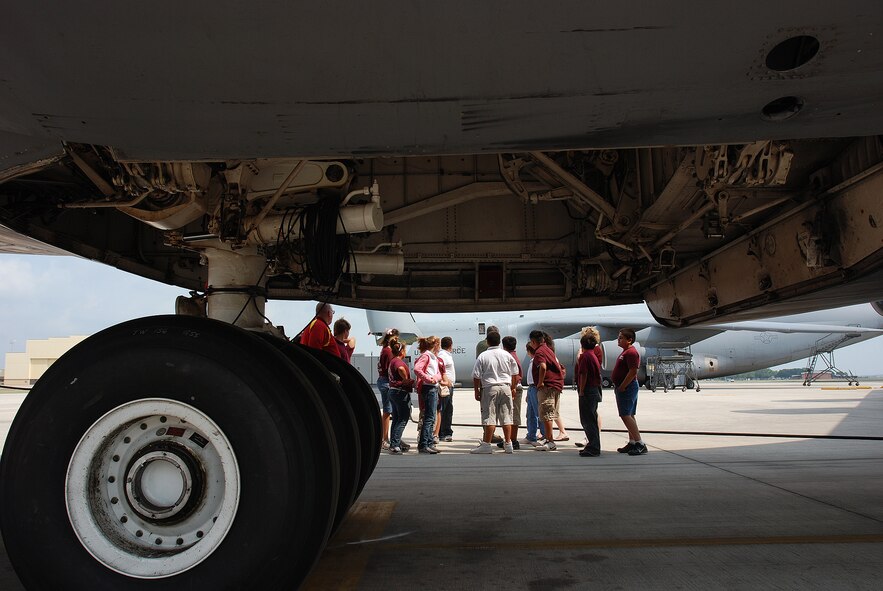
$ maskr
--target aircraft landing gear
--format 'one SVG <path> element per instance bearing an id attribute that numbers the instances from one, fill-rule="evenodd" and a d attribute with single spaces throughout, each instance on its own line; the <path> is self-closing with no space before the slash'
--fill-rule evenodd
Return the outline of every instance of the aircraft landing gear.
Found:
<path id="1" fill-rule="evenodd" d="M 163 315 L 126 322 L 90 337 L 53 364 L 24 401 L 11 427 L 0 464 L 0 523 L 9 557 L 26 588 L 69 589 L 73 575 L 78 587 L 97 589 L 266 588 L 297 587 L 315 563 L 328 538 L 367 480 L 379 455 L 379 412 L 374 401 L 350 374 L 338 383 L 320 364 L 307 365 L 308 356 L 289 354 L 291 345 L 274 346 L 250 332 L 211 319 Z"/>

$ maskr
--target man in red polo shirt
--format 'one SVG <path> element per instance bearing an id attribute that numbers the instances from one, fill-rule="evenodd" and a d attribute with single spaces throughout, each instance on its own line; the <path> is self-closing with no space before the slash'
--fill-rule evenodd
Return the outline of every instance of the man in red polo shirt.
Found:
<path id="1" fill-rule="evenodd" d="M 334 314 L 333 306 L 327 303 L 319 302 L 316 307 L 316 317 L 312 320 L 304 331 L 301 340 L 301 344 L 310 347 L 323 350 L 340 357 L 340 351 L 331 331 L 330 324 Z"/>

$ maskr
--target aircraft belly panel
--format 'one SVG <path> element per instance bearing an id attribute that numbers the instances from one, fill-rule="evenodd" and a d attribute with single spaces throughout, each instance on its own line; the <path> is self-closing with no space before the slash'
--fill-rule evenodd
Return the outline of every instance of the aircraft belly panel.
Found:
<path id="1" fill-rule="evenodd" d="M 61 140 L 114 146 L 125 158 L 154 160 L 368 154 L 472 153 L 489 151 L 736 142 L 763 137 L 828 137 L 883 133 L 883 79 L 876 75 L 883 67 L 883 35 L 871 35 L 881 27 L 881 13 L 873 1 L 808 7 L 795 1 L 763 6 L 762 20 L 753 9 L 722 12 L 698 3 L 672 8 L 649 1 L 621 5 L 572 2 L 548 5 L 525 1 L 507 2 L 505 10 L 468 3 L 371 4 L 370 8 L 341 2 L 319 5 L 271 3 L 249 8 L 247 17 L 236 4 L 194 2 L 176 9 L 174 19 L 163 11 L 143 11 L 135 18 L 126 4 L 94 2 L 86 9 L 59 2 L 22 4 L 8 9 L 0 33 L 0 55 L 8 66 L 0 92 L 24 105 L 3 127 L 36 129 Z M 763 56 L 786 35 L 815 34 L 822 46 L 821 58 L 794 72 L 772 73 L 763 66 Z M 803 96 L 807 104 L 801 116 L 787 121 L 765 121 L 760 112 L 770 100 L 789 95 Z"/>

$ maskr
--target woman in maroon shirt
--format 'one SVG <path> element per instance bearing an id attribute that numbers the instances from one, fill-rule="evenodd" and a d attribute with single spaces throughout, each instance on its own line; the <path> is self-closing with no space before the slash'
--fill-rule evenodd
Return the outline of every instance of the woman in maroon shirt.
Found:
<path id="1" fill-rule="evenodd" d="M 387 450 L 389 445 L 390 423 L 392 408 L 389 398 L 389 388 L 388 369 L 392 356 L 389 344 L 391 340 L 399 335 L 399 330 L 392 328 L 386 331 L 381 342 L 382 349 L 377 367 L 378 371 L 378 377 L 376 382 L 381 395 L 382 426 L 381 431 L 381 447 Z"/>
<path id="2" fill-rule="evenodd" d="M 393 455 L 398 455 L 408 450 L 410 446 L 400 440 L 410 417 L 410 406 L 413 383 L 408 366 L 403 360 L 405 353 L 405 345 L 394 337 L 388 342 L 392 358 L 388 367 L 389 391 L 389 398 L 392 409 L 392 425 L 388 452 Z"/>

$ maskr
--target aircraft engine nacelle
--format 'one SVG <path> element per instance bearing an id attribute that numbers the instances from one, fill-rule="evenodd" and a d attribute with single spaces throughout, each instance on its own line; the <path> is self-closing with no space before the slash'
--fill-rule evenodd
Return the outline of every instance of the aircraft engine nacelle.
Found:
<path id="1" fill-rule="evenodd" d="M 615 340 L 601 342 L 602 352 L 602 375 L 608 377 L 622 351 L 618 344 Z M 639 368 L 637 378 L 642 384 L 646 378 L 645 366 L 646 350 L 637 340 L 634 344 L 641 358 L 641 362 Z"/>
<path id="2" fill-rule="evenodd" d="M 577 360 L 581 349 L 579 339 L 570 338 L 555 339 L 555 352 L 561 364 L 566 368 L 565 383 L 572 384 L 575 373 Z M 616 341 L 601 342 L 602 352 L 602 375 L 607 378 L 612 370 L 618 357 L 622 351 Z M 644 360 L 646 352 L 643 346 L 637 341 L 634 345 L 638 351 L 642 360 L 638 373 L 638 381 L 643 382 L 645 378 Z"/>
<path id="3" fill-rule="evenodd" d="M 616 340 L 601 342 L 602 352 L 602 370 L 611 371 L 622 351 Z M 643 368 L 644 362 L 646 355 L 646 350 L 637 340 L 634 344 L 641 358 L 641 367 Z"/>
<path id="4" fill-rule="evenodd" d="M 571 338 L 564 338 L 562 339 L 555 339 L 555 353 L 561 365 L 566 369 L 565 378 L 565 384 L 571 384 L 575 374 L 576 364 L 580 350 L 579 340 Z"/>

